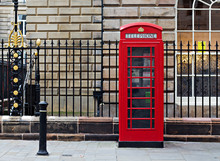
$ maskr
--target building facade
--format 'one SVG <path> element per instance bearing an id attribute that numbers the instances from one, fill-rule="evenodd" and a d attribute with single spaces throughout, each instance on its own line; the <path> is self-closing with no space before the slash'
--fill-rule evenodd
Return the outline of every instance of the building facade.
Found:
<path id="1" fill-rule="evenodd" d="M 118 46 L 115 42 L 120 40 L 120 26 L 135 22 L 147 22 L 159 25 L 163 28 L 163 40 L 169 45 L 165 47 L 173 48 L 174 41 L 177 49 L 184 49 L 183 54 L 179 51 L 175 52 L 167 51 L 164 58 L 165 67 L 164 72 L 165 77 L 164 86 L 165 93 L 163 98 L 166 102 L 165 109 L 166 117 L 172 117 L 174 112 L 178 116 L 183 116 L 194 117 L 194 113 L 198 116 L 203 116 L 202 111 L 204 105 L 205 111 L 210 107 L 210 99 L 212 111 L 218 106 L 219 94 L 220 84 L 218 83 L 220 60 L 219 55 L 213 52 L 211 55 L 205 51 L 196 55 L 193 51 L 189 53 L 187 49 L 199 49 L 203 50 L 210 49 L 214 51 L 216 49 L 215 42 L 219 40 L 219 29 L 220 25 L 218 21 L 220 4 L 218 0 L 114 0 L 104 0 L 102 5 L 101 0 L 26 0 L 19 9 L 21 28 L 27 40 L 35 40 L 39 38 L 44 42 L 41 46 L 51 46 L 51 40 L 53 40 L 53 46 L 65 46 L 65 43 L 72 45 L 73 39 L 76 46 L 84 46 L 86 49 L 88 42 L 90 48 L 94 48 L 95 41 L 100 48 L 102 38 L 104 42 L 103 61 L 102 67 L 102 58 L 100 50 L 92 51 L 76 49 L 72 51 L 60 50 L 62 51 L 40 50 L 40 62 L 41 80 L 40 84 L 42 88 L 41 93 L 43 98 L 55 105 L 54 111 L 58 111 L 57 104 L 61 104 L 61 111 L 69 110 L 72 112 L 72 105 L 77 107 L 81 106 L 77 100 L 83 95 L 82 102 L 86 102 L 82 108 L 86 109 L 89 103 L 91 112 L 95 109 L 93 93 L 94 89 L 101 86 L 98 80 L 103 79 L 103 102 L 109 102 L 116 103 L 116 105 L 111 103 L 102 105 L 111 116 L 116 116 L 117 111 L 118 93 L 118 50 L 110 53 L 108 49 L 110 45 L 112 49 Z M 3 16 L 0 31 L 1 37 L 6 38 L 11 28 L 8 25 L 13 18 L 12 5 L 1 0 L 1 7 L 5 9 L 0 11 Z M 195 112 L 195 108 L 196 96 L 197 100 L 198 111 Z M 216 116 L 218 109 L 210 115 Z M 204 117 L 208 116 L 210 112 L 205 112 Z M 103 69 L 103 75 L 99 72 Z M 51 97 L 55 93 L 58 95 Z M 209 41 L 212 45 L 210 48 Z M 61 101 L 57 102 L 61 97 Z"/>

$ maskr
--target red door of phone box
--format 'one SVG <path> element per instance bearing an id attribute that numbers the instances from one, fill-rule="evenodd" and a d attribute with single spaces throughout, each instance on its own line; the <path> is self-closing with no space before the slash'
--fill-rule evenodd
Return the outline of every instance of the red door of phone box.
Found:
<path id="1" fill-rule="evenodd" d="M 163 147 L 163 130 L 164 126 L 163 103 L 163 91 L 164 69 L 164 54 L 162 36 L 162 27 L 153 24 L 140 22 L 142 23 L 134 23 L 123 26 L 120 29 L 119 62 L 119 147 Z"/>

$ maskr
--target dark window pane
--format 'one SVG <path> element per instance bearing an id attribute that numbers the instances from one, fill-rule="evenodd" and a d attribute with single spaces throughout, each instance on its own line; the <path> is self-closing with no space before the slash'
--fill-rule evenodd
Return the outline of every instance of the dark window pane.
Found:
<path id="1" fill-rule="evenodd" d="M 141 110 L 137 109 L 139 110 L 132 110 L 132 118 L 150 118 L 150 110 Z"/>
<path id="2" fill-rule="evenodd" d="M 152 65 L 154 68 L 155 64 L 155 60 L 156 59 L 152 58 Z"/>
<path id="3" fill-rule="evenodd" d="M 178 8 L 192 8 L 193 0 L 178 0 Z"/>
<path id="4" fill-rule="evenodd" d="M 130 99 L 128 99 L 128 108 L 130 108 Z"/>
<path id="5" fill-rule="evenodd" d="M 212 8 L 220 8 L 220 3 L 214 3 L 212 6 Z"/>
<path id="6" fill-rule="evenodd" d="M 211 17 L 212 15 L 212 20 L 211 18 L 212 22 L 211 20 L 212 26 L 211 25 L 212 28 L 210 29 L 215 30 L 220 30 L 220 23 L 219 19 L 220 11 L 218 10 L 212 10 Z M 220 7 L 220 4 L 219 5 Z"/>
<path id="7" fill-rule="evenodd" d="M 153 78 L 152 81 L 152 87 L 155 87 L 155 82 Z"/>
<path id="8" fill-rule="evenodd" d="M 156 76 L 155 75 L 155 71 L 153 67 L 152 69 L 152 77 Z"/>
<path id="9" fill-rule="evenodd" d="M 132 66 L 137 66 L 150 67 L 150 58 L 132 58 Z"/>
<path id="10" fill-rule="evenodd" d="M 208 30 L 209 28 L 209 11 L 205 10 L 195 10 L 195 30 Z"/>
<path id="11" fill-rule="evenodd" d="M 132 89 L 132 97 L 151 97 L 150 93 L 150 89 Z"/>
<path id="12" fill-rule="evenodd" d="M 152 128 L 155 128 L 155 120 L 152 120 Z"/>
<path id="13" fill-rule="evenodd" d="M 128 120 L 128 128 L 130 128 L 130 120 Z"/>
<path id="14" fill-rule="evenodd" d="M 204 78 L 200 77 L 197 77 L 195 78 L 196 86 L 195 88 L 196 96 L 208 96 L 209 92 L 209 86 L 208 77 L 202 77 Z"/>
<path id="15" fill-rule="evenodd" d="M 189 77 L 183 76 L 181 80 L 181 78 L 179 75 L 177 78 L 178 85 L 177 83 L 177 92 L 178 96 L 185 96 L 186 98 L 188 95 L 188 90 L 189 92 L 189 96 L 192 96 L 192 77 Z M 188 83 L 189 85 L 189 91 L 188 88 Z M 182 95 L 181 94 L 181 88 L 182 90 Z M 181 81 L 182 79 L 182 83 Z"/>
<path id="16" fill-rule="evenodd" d="M 26 20 L 26 15 L 22 15 L 22 20 Z"/>
<path id="17" fill-rule="evenodd" d="M 204 77 L 203 76 L 203 80 L 202 77 L 195 77 L 196 86 L 195 88 L 196 96 L 200 97 L 204 96 L 208 97 L 210 95 L 209 91 L 210 93 L 210 84 L 211 86 L 211 96 L 216 96 L 217 87 L 216 84 L 218 84 L 218 96 L 220 96 L 220 82 L 216 83 L 216 77 L 210 77 L 210 80 L 208 76 Z M 220 76 L 218 80 L 219 82 L 220 80 Z M 203 90 L 202 88 L 203 85 Z"/>
<path id="18" fill-rule="evenodd" d="M 132 128 L 150 128 L 150 120 L 132 120 Z"/>
<path id="19" fill-rule="evenodd" d="M 155 101 L 156 100 L 152 99 L 152 108 L 155 108 Z"/>
<path id="20" fill-rule="evenodd" d="M 178 13 L 178 30 L 192 30 L 192 11 L 190 10 L 179 10 Z"/>
<path id="21" fill-rule="evenodd" d="M 149 99 L 133 99 L 132 102 L 132 107 L 135 108 L 150 108 L 150 104 L 151 100 Z"/>
<path id="22" fill-rule="evenodd" d="M 135 78 L 133 79 L 132 80 L 132 87 L 150 87 L 150 78 Z M 130 84 L 128 84 L 128 87 L 130 87 Z"/>
<path id="23" fill-rule="evenodd" d="M 128 66 L 130 66 L 130 60 L 132 59 L 128 58 Z"/>
<path id="24" fill-rule="evenodd" d="M 155 89 L 152 89 L 152 97 L 155 97 Z"/>
<path id="25" fill-rule="evenodd" d="M 155 118 L 155 111 L 156 110 L 152 109 L 152 118 Z"/>
<path id="26" fill-rule="evenodd" d="M 148 47 L 133 47 L 132 50 L 132 56 L 150 56 L 150 48 Z"/>
<path id="27" fill-rule="evenodd" d="M 150 69 L 151 68 L 132 68 L 132 77 L 150 77 L 150 71 L 151 73 Z"/>
<path id="28" fill-rule="evenodd" d="M 130 73 L 131 69 L 129 67 L 128 70 L 128 77 L 132 76 L 131 75 Z"/>
<path id="29" fill-rule="evenodd" d="M 218 96 L 220 96 L 220 77 L 219 75 L 218 80 L 216 78 L 218 77 L 211 77 L 211 96 L 217 96 L 216 90 L 217 92 L 218 90 Z"/>
<path id="30" fill-rule="evenodd" d="M 127 53 L 129 57 L 130 55 L 130 46 L 128 49 L 128 53 Z"/>
<path id="31" fill-rule="evenodd" d="M 128 97 L 131 97 L 130 93 L 130 89 L 128 89 Z"/>
<path id="32" fill-rule="evenodd" d="M 153 46 L 152 51 L 152 56 L 155 56 L 155 48 Z"/>
<path id="33" fill-rule="evenodd" d="M 195 4 L 195 8 L 209 8 L 209 6 L 197 0 Z M 202 0 L 205 2 L 209 4 L 210 4 L 210 0 Z"/>
<path id="34" fill-rule="evenodd" d="M 130 112 L 131 110 L 129 108 L 128 113 L 128 118 L 130 118 Z"/>

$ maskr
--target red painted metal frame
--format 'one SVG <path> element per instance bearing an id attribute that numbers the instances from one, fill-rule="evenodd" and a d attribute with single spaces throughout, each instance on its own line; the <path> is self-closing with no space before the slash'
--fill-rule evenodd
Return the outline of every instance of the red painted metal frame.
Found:
<path id="1" fill-rule="evenodd" d="M 127 25 L 121 27 L 121 38 L 119 46 L 119 142 L 128 141 L 163 141 L 164 114 L 163 113 L 163 91 L 164 69 L 164 55 L 162 37 L 162 28 L 156 25 L 147 23 L 135 23 Z M 150 114 L 150 118 L 133 118 L 130 111 L 130 118 L 128 118 L 128 110 L 133 108 L 132 107 L 128 108 L 128 99 L 132 98 L 132 94 L 128 97 L 128 89 L 151 89 L 151 93 L 150 97 L 135 97 L 135 99 L 144 99 L 148 98 L 151 99 L 155 99 L 155 104 L 153 109 L 151 103 L 149 108 L 134 108 L 137 109 L 146 109 L 154 110 L 155 119 L 152 119 L 152 111 Z M 155 67 L 152 67 L 152 59 L 151 62 L 151 66 L 145 67 L 137 66 L 134 68 L 145 68 L 154 69 L 155 74 L 153 78 L 152 76 L 152 69 L 150 77 L 132 77 L 132 75 L 128 76 L 128 68 L 133 69 L 131 62 L 129 68 L 127 61 L 129 57 L 134 58 L 154 58 Z M 132 87 L 128 87 L 128 78 L 149 78 L 151 79 L 154 78 L 154 87 L 152 87 L 152 80 L 150 87 Z M 150 124 L 150 128 L 128 128 L 128 119 L 136 120 L 155 120 L 154 126 L 156 127 L 152 128 L 152 124 Z M 157 39 L 137 38 L 132 38 L 126 39 L 124 34 L 130 33 L 132 34 L 139 33 L 138 30 L 141 26 L 145 31 L 140 34 L 148 33 L 152 33 L 157 34 Z M 150 48 L 150 56 L 132 56 L 132 47 L 146 47 Z M 155 89 L 155 97 L 152 97 L 152 89 Z M 130 52 L 130 56 L 128 56 L 127 51 L 129 47 L 131 48 Z M 154 46 L 154 56 L 152 56 L 152 49 Z M 132 80 L 130 79 L 130 83 Z"/>

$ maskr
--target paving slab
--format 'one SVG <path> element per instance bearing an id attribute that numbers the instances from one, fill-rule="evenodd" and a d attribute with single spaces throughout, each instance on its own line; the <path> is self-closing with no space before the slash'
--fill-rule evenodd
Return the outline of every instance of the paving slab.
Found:
<path id="1" fill-rule="evenodd" d="M 8 140 L 0 140 L 0 161 L 60 161 L 125 161 L 220 161 L 220 143 L 181 142 L 165 142 L 165 148 L 157 149 L 159 148 L 118 148 L 118 143 L 111 141 L 107 142 L 107 141 L 74 141 L 47 141 L 47 148 L 50 156 L 36 156 L 39 146 L 39 141 Z"/>

